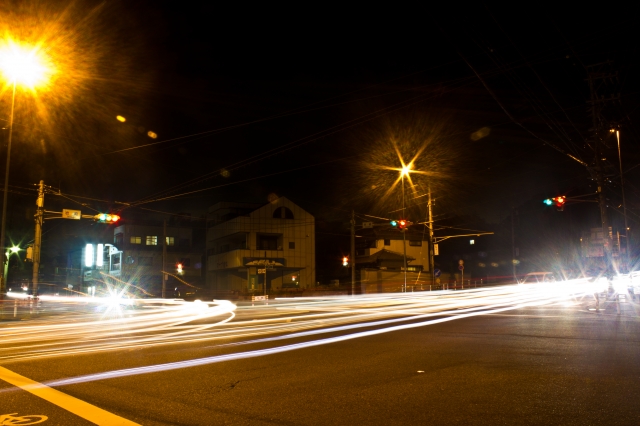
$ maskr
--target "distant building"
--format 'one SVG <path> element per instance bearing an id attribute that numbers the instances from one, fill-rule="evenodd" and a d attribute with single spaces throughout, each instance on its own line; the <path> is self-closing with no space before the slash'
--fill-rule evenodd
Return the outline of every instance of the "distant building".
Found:
<path id="1" fill-rule="evenodd" d="M 420 286 L 430 283 L 428 233 L 407 228 L 404 238 L 402 231 L 391 228 L 388 224 L 383 227 L 369 228 L 360 230 L 356 239 L 356 268 L 358 272 L 362 293 L 388 292 L 401 291 L 404 284 L 404 252 L 403 243 L 406 248 L 407 270 L 407 287 Z"/>
<path id="2" fill-rule="evenodd" d="M 117 248 L 118 253 L 111 254 L 110 274 L 124 281 L 140 287 L 155 296 L 160 296 L 162 287 L 163 253 L 163 239 L 164 231 L 163 226 L 159 226 L 124 224 L 115 228 L 113 245 Z M 166 297 L 173 297 L 175 287 L 179 287 L 183 293 L 186 285 L 181 280 L 198 287 L 202 286 L 202 253 L 193 247 L 192 228 L 186 227 L 166 226 L 166 248 L 165 271 L 170 274 L 166 276 Z"/>
<path id="3" fill-rule="evenodd" d="M 612 227 L 609 227 L 608 234 L 604 239 L 603 230 L 600 226 L 600 228 L 592 228 L 587 232 L 583 232 L 580 240 L 581 244 L 582 252 L 583 257 L 591 258 L 604 257 L 605 253 L 604 248 L 606 243 L 611 245 L 611 253 L 613 257 L 618 257 L 620 253 L 620 236 L 619 232 L 613 232 Z"/>
<path id="4" fill-rule="evenodd" d="M 289 288 L 305 288 L 315 286 L 315 220 L 313 216 L 286 198 L 282 197 L 265 205 L 223 202 L 216 204 L 209 209 L 207 224 L 207 286 L 217 292 L 254 292 L 259 295 L 264 291 L 265 277 L 267 291 Z"/>

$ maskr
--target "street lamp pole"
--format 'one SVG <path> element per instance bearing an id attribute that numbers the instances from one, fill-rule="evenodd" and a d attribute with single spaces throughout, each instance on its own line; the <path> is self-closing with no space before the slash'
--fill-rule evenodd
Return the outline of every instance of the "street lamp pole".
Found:
<path id="1" fill-rule="evenodd" d="M 10 165 L 10 156 L 12 140 L 12 135 L 14 115 L 15 98 L 16 90 L 16 80 L 14 77 L 12 87 L 12 97 L 9 121 L 9 133 L 7 145 L 7 154 L 5 175 L 3 199 L 2 216 L 0 228 L 0 248 L 4 254 L 5 242 L 6 216 L 7 208 L 8 188 Z M 8 256 L 3 256 L 3 262 L 2 275 L 0 279 L 0 298 L 6 293 L 6 270 L 5 266 L 8 261 Z"/>
<path id="2" fill-rule="evenodd" d="M 403 292 L 407 292 L 407 268 L 406 245 L 406 227 L 402 229 L 403 237 L 403 249 L 404 277 L 404 281 Z M 405 200 L 404 179 L 405 171 L 404 168 L 401 174 L 402 184 L 402 219 L 406 220 L 405 213 Z"/>

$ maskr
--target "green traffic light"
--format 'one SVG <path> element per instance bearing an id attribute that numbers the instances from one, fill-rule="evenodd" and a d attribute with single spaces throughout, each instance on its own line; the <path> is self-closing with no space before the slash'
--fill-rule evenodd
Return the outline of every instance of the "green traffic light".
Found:
<path id="1" fill-rule="evenodd" d="M 397 221 L 393 220 L 390 222 L 391 226 L 396 227 L 398 225 Z"/>
<path id="2" fill-rule="evenodd" d="M 549 206 L 553 204 L 553 203 L 552 199 L 547 199 L 543 201 L 545 204 Z"/>

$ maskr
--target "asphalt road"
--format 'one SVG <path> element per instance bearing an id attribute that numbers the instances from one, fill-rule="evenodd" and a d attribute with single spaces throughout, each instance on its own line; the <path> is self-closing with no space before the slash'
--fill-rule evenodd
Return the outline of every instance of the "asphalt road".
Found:
<path id="1" fill-rule="evenodd" d="M 493 315 L 484 315 L 323 345 L 250 358 L 229 360 L 198 366 L 54 386 L 60 392 L 132 422 L 145 425 L 397 425 L 420 424 L 461 425 L 640 425 L 640 305 L 624 302 L 620 316 L 611 303 L 598 313 L 588 310 L 587 304 L 520 309 Z M 3 368 L 40 383 L 122 369 L 189 360 L 292 344 L 310 339 L 300 338 L 293 341 L 256 343 L 244 346 L 222 346 L 218 343 L 192 343 L 2 363 Z M 0 416 L 47 416 L 44 425 L 72 425 L 93 424 L 48 401 L 0 380 Z M 251 316 L 249 308 L 241 314 Z M 117 419 L 101 424 L 116 424 Z"/>

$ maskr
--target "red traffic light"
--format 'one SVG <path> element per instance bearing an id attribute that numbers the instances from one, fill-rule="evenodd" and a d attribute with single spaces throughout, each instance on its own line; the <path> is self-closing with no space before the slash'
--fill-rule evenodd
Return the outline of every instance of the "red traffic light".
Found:
<path id="1" fill-rule="evenodd" d="M 398 227 L 399 229 L 403 229 L 407 227 L 409 223 L 407 220 L 402 219 L 398 221 Z"/>
<path id="2" fill-rule="evenodd" d="M 343 267 L 344 266 L 348 266 L 348 257 L 346 256 L 344 256 L 342 260 Z"/>
<path id="3" fill-rule="evenodd" d="M 108 214 L 102 213 L 94 216 L 94 220 L 95 220 L 100 223 L 115 223 L 120 220 L 120 216 L 113 214 Z"/>

